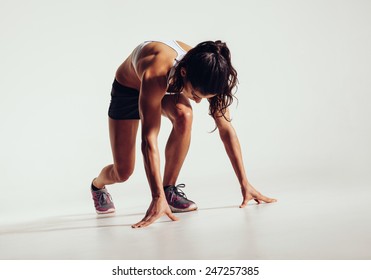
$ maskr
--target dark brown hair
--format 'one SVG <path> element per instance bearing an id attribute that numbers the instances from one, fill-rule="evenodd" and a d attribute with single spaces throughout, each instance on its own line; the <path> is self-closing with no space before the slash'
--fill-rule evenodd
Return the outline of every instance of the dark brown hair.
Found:
<path id="1" fill-rule="evenodd" d="M 183 89 L 184 85 L 183 77 L 181 75 L 181 68 L 186 69 L 186 75 L 185 79 L 189 81 L 193 88 L 204 94 L 216 94 L 215 96 L 209 99 L 209 114 L 214 118 L 218 116 L 222 116 L 227 119 L 225 116 L 226 108 L 232 104 L 234 96 L 232 92 L 238 81 L 237 78 L 237 72 L 231 64 L 231 55 L 226 43 L 219 40 L 217 41 L 206 41 L 199 44 L 187 52 L 184 57 L 180 60 L 176 66 L 175 71 L 169 86 L 169 90 L 176 93 L 180 93 Z"/>

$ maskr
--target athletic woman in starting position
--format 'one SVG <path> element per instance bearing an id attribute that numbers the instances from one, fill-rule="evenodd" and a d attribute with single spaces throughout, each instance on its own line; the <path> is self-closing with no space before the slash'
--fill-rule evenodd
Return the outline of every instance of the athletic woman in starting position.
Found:
<path id="1" fill-rule="evenodd" d="M 250 200 L 269 203 L 277 201 L 261 194 L 250 184 L 245 173 L 239 141 L 230 121 L 230 115 L 228 107 L 233 101 L 232 91 L 237 84 L 237 71 L 232 67 L 230 52 L 226 44 L 220 41 L 205 41 L 193 48 L 179 41 L 147 41 L 137 46 L 117 70 L 111 93 L 111 101 L 109 109 L 109 123 L 110 139 L 113 155 L 113 163 L 103 168 L 98 177 L 93 180 L 91 190 L 96 210 L 100 214 L 115 212 L 114 204 L 105 186 L 128 180 L 134 170 L 135 158 L 135 143 L 139 122 L 141 120 L 141 147 L 146 173 L 152 196 L 152 201 L 143 219 L 131 227 L 137 228 L 148 226 L 165 214 L 174 221 L 179 219 L 172 213 L 196 210 L 197 206 L 193 201 L 189 200 L 181 189 L 185 186 L 176 182 L 190 145 L 192 120 L 192 108 L 190 100 L 199 103 L 206 98 L 209 103 L 209 113 L 214 120 L 240 185 L 243 199 L 240 207 L 245 207 Z M 167 117 L 172 123 L 172 130 L 165 148 L 165 166 L 163 178 L 160 173 L 160 158 L 157 141 L 161 123 L 161 116 Z"/>

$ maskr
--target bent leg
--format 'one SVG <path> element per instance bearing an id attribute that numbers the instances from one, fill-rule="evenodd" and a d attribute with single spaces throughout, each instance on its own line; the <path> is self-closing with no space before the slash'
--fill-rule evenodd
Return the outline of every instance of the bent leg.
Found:
<path id="1" fill-rule="evenodd" d="M 136 137 L 139 123 L 139 120 L 116 120 L 109 118 L 109 129 L 111 146 L 113 157 L 113 164 L 104 167 L 97 178 L 93 182 L 94 186 L 98 188 L 102 188 L 107 185 L 126 181 L 130 177 L 134 170 L 135 160 Z"/>
<path id="2" fill-rule="evenodd" d="M 168 118 L 169 118 L 172 123 L 173 127 L 166 146 L 165 153 L 165 160 L 166 158 L 163 182 L 164 186 L 175 185 L 181 169 L 189 149 L 191 137 L 191 132 L 193 116 L 192 109 L 188 99 L 180 94 L 177 104 L 176 101 L 177 96 L 173 95 L 166 95 L 162 101 L 162 114 Z"/>
<path id="3" fill-rule="evenodd" d="M 175 103 L 177 96 L 166 96 L 162 102 L 163 115 L 169 118 L 173 125 L 173 127 L 166 146 L 165 153 L 166 162 L 165 166 L 163 183 L 165 187 L 165 195 L 168 203 L 173 213 L 178 212 L 186 212 L 196 210 L 197 206 L 193 201 L 188 199 L 181 189 L 185 187 L 184 183 L 176 185 L 176 182 L 190 146 L 192 122 L 193 116 L 191 106 L 188 99 L 181 95 L 179 97 L 178 103 Z"/>

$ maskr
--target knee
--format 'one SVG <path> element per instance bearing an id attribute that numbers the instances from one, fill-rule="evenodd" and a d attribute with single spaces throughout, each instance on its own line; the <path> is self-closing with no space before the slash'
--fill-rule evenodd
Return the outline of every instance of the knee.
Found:
<path id="1" fill-rule="evenodd" d="M 121 183 L 127 181 L 133 173 L 134 169 L 134 167 L 130 168 L 125 167 L 115 166 L 114 172 L 115 174 L 115 178 L 117 183 Z"/>
<path id="2" fill-rule="evenodd" d="M 178 110 L 178 111 L 173 122 L 173 127 L 179 131 L 184 132 L 191 129 L 193 118 L 193 113 L 191 108 L 182 108 L 182 110 Z"/>

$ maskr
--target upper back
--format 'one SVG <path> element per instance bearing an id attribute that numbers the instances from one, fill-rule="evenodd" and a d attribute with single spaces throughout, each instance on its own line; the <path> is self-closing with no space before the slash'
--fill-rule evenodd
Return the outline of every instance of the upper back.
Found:
<path id="1" fill-rule="evenodd" d="M 187 51 L 191 49 L 191 46 L 179 41 L 146 41 L 135 48 L 131 54 L 118 69 L 116 73 L 116 79 L 124 85 L 135 88 L 139 90 L 144 72 L 149 72 L 155 76 L 167 76 L 178 58 L 178 61 Z"/>

